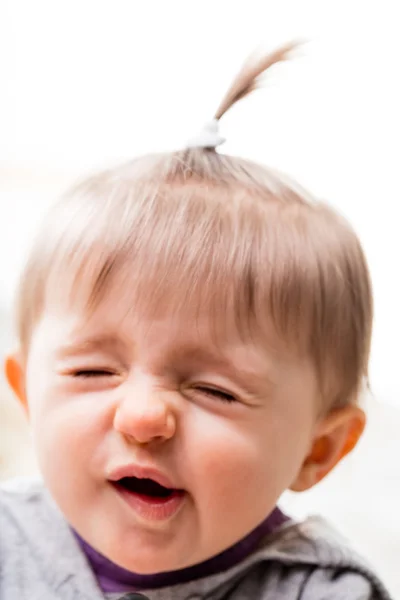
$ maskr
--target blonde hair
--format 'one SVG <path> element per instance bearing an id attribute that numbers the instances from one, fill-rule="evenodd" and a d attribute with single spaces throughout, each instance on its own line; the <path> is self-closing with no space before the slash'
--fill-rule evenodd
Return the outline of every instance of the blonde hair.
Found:
<path id="1" fill-rule="evenodd" d="M 129 289 L 132 304 L 150 316 L 162 310 L 178 315 L 189 306 L 205 312 L 215 324 L 215 330 L 234 328 L 243 336 L 264 336 L 273 327 L 287 345 L 309 355 L 315 364 L 323 393 L 330 407 L 356 401 L 367 377 L 372 321 L 372 295 L 367 265 L 358 239 L 348 223 L 328 206 L 309 197 L 294 183 L 267 168 L 240 158 L 217 153 L 214 148 L 190 148 L 175 152 L 141 157 L 126 164 L 98 174 L 81 183 L 53 207 L 44 223 L 21 280 L 18 307 L 18 330 L 21 347 L 27 350 L 34 326 L 47 306 L 64 302 L 84 302 L 86 309 L 93 310 L 117 281 L 121 289 Z M 214 116 L 218 120 L 240 99 L 257 87 L 260 77 L 266 69 L 287 57 L 292 44 L 268 56 L 245 63 Z"/>

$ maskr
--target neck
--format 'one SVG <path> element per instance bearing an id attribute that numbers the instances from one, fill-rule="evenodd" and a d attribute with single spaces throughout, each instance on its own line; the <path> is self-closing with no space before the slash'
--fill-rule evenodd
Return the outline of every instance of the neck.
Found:
<path id="1" fill-rule="evenodd" d="M 221 553 L 198 564 L 178 570 L 160 573 L 141 575 L 125 569 L 117 565 L 99 553 L 74 532 L 80 546 L 86 556 L 103 592 L 109 593 L 161 588 L 184 583 L 225 571 L 239 563 L 257 549 L 264 538 L 289 520 L 279 509 L 275 508 L 273 512 L 255 529 L 241 540 Z"/>

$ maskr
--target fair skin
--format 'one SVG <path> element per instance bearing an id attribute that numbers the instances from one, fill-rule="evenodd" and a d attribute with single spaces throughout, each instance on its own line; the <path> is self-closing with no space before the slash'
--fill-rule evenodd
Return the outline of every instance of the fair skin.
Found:
<path id="1" fill-rule="evenodd" d="M 27 409 L 40 467 L 46 484 L 70 525 L 91 545 L 117 564 L 137 573 L 152 573 L 178 569 L 200 562 L 221 552 L 253 530 L 273 509 L 284 489 L 305 490 L 320 480 L 351 447 L 363 429 L 364 414 L 354 406 L 321 417 L 316 377 L 312 362 L 284 350 L 279 344 L 245 343 L 232 335 L 213 345 L 207 318 L 198 320 L 194 329 L 189 314 L 174 321 L 166 314 L 151 320 L 133 311 L 116 310 L 117 296 L 108 296 L 90 319 L 80 311 L 45 311 L 35 328 L 26 357 L 20 353 L 9 357 L 5 366 L 8 380 Z M 177 510 L 167 518 L 155 517 L 128 504 L 110 481 L 115 470 L 126 465 L 154 470 L 167 479 L 171 487 L 182 490 Z"/>

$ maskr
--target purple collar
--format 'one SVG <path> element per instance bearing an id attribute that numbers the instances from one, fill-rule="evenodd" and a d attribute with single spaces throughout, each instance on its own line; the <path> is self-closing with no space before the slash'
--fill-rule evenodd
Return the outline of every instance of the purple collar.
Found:
<path id="1" fill-rule="evenodd" d="M 77 539 L 94 573 L 103 592 L 107 593 L 132 591 L 158 588 L 181 584 L 225 571 L 242 561 L 257 549 L 263 538 L 285 523 L 289 518 L 282 513 L 279 508 L 275 508 L 271 514 L 254 530 L 244 538 L 234 545 L 216 556 L 196 565 L 174 571 L 142 575 L 131 572 L 115 564 L 95 550 L 74 532 Z"/>

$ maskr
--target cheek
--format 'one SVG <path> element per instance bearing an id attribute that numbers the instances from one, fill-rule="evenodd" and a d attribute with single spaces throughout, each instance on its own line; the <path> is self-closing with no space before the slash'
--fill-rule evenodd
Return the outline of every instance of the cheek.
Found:
<path id="1" fill-rule="evenodd" d="M 197 415 L 194 419 L 190 437 L 191 451 L 187 453 L 187 459 L 191 464 L 185 469 L 187 473 L 192 473 L 191 482 L 195 487 L 198 497 L 208 497 L 208 502 L 223 502 L 238 490 L 252 488 L 261 477 L 268 477 L 269 466 L 268 453 L 263 442 L 263 437 L 257 433 L 256 419 L 229 419 L 210 414 Z"/>
<path id="2" fill-rule="evenodd" d="M 36 381 L 34 387 L 29 390 L 30 414 L 33 438 L 38 457 L 39 464 L 44 476 L 57 477 L 62 473 L 62 477 L 67 481 L 71 475 L 75 481 L 81 475 L 90 471 L 99 460 L 113 417 L 113 407 L 108 398 L 95 395 L 76 396 L 72 397 L 50 383 L 39 386 Z"/>
<path id="3" fill-rule="evenodd" d="M 187 472 L 193 472 L 193 483 L 197 489 L 197 494 L 203 498 L 207 497 L 207 503 L 224 502 L 228 499 L 238 498 L 240 502 L 255 501 L 251 495 L 256 493 L 261 502 L 275 502 L 284 490 L 291 485 L 302 463 L 308 448 L 310 433 L 310 425 L 307 419 L 296 416 L 288 417 L 283 410 L 279 411 L 262 409 L 250 411 L 244 419 L 232 420 L 219 418 L 214 415 L 197 416 L 191 438 L 195 446 L 189 454 L 194 458 Z"/>
<path id="4" fill-rule="evenodd" d="M 79 523 L 83 507 L 92 506 L 94 502 L 98 502 L 104 487 L 104 464 L 107 451 L 109 437 L 107 428 L 108 416 L 105 403 L 102 408 L 93 400 L 79 398 L 68 401 L 53 397 L 42 398 L 38 404 L 36 416 L 32 415 L 34 444 L 40 470 L 47 487 L 60 508 L 73 526 Z"/>

